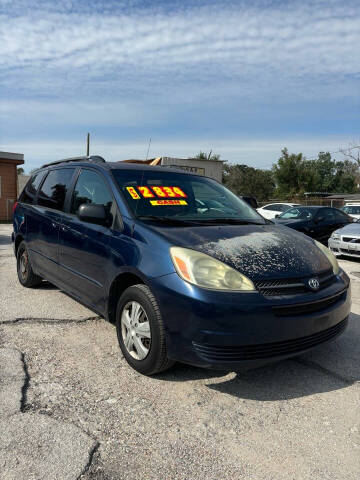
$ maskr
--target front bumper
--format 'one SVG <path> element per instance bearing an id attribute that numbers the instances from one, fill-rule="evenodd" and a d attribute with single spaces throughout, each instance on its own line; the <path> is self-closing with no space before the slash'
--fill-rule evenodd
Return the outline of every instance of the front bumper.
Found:
<path id="1" fill-rule="evenodd" d="M 167 333 L 168 356 L 175 360 L 205 368 L 228 369 L 250 368 L 296 355 L 334 338 L 341 333 L 346 327 L 351 305 L 351 296 L 348 277 L 343 271 L 334 283 L 321 291 L 294 295 L 266 297 L 256 292 L 242 293 L 213 291 L 202 289 L 181 280 L 176 273 L 153 279 L 150 286 L 158 301 Z"/>
<path id="2" fill-rule="evenodd" d="M 358 258 L 360 258 L 360 243 L 349 242 L 345 242 L 341 239 L 335 241 L 331 236 L 328 242 L 328 245 L 330 250 L 337 256 L 343 255 Z M 360 236 L 359 239 L 360 241 Z"/>

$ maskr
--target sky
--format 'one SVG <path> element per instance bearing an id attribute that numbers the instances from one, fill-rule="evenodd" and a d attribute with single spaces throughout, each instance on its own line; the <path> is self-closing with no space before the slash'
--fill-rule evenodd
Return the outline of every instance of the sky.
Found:
<path id="1" fill-rule="evenodd" d="M 284 147 L 312 158 L 320 151 L 336 151 L 352 142 L 360 144 L 360 0 L 246 0 L 242 1 L 188 0 L 107 0 L 0 0 L 0 150 L 24 153 L 26 172 L 51 160 L 85 154 L 87 132 L 91 133 L 91 153 L 101 155 L 110 161 L 132 158 L 145 158 L 151 137 L 149 157 L 166 156 L 190 157 L 201 151 L 212 151 L 232 163 L 241 163 L 261 168 L 271 168 Z"/>

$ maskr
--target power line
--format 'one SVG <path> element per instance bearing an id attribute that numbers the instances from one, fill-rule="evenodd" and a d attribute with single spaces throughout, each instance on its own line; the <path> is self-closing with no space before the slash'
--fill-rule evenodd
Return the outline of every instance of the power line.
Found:
<path id="1" fill-rule="evenodd" d="M 340 153 L 344 154 L 344 151 L 349 152 L 358 148 L 360 148 L 360 145 L 356 145 L 356 146 L 349 147 L 340 149 L 332 152 L 330 152 L 323 150 L 320 152 L 329 153 L 331 155 L 335 154 Z M 313 158 L 309 158 L 305 157 L 307 161 L 308 160 L 317 160 L 318 157 Z"/>

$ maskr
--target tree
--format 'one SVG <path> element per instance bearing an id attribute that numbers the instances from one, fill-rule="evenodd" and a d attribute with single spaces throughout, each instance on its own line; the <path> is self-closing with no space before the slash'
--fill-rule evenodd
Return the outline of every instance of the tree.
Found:
<path id="1" fill-rule="evenodd" d="M 17 174 L 19 175 L 24 174 L 24 169 L 25 168 L 19 167 L 17 169 Z"/>
<path id="2" fill-rule="evenodd" d="M 308 185 L 314 183 L 314 172 L 309 168 L 310 166 L 303 157 L 302 153 L 296 154 L 293 153 L 289 154 L 287 148 L 283 148 L 281 157 L 278 160 L 277 164 L 273 165 L 273 173 L 277 188 L 276 189 L 276 196 L 281 197 L 293 196 L 294 195 L 306 191 Z"/>
<path id="3" fill-rule="evenodd" d="M 220 155 L 218 154 L 213 154 L 211 149 L 210 152 L 208 154 L 205 152 L 200 151 L 194 158 L 201 160 L 208 160 L 219 161 L 220 159 Z"/>
<path id="4" fill-rule="evenodd" d="M 275 196 L 284 197 L 292 196 L 296 194 L 300 195 L 307 191 L 318 192 L 341 193 L 352 193 L 356 191 L 356 180 L 358 172 L 358 166 L 352 160 L 337 161 L 331 157 L 330 152 L 319 152 L 317 159 L 308 160 L 301 154 L 289 154 L 287 149 L 283 148 L 282 154 L 277 163 L 273 167 L 273 172 L 277 187 Z"/>
<path id="5" fill-rule="evenodd" d="M 360 145 L 358 144 L 350 143 L 348 147 L 339 150 L 346 158 L 352 162 L 355 161 L 358 166 L 360 169 Z"/>
<path id="6" fill-rule="evenodd" d="M 224 165 L 223 180 L 224 185 L 238 195 L 247 195 L 256 197 L 260 201 L 268 200 L 273 194 L 275 187 L 272 172 L 268 170 L 257 169 L 249 166 L 236 164 L 237 165 Z"/>

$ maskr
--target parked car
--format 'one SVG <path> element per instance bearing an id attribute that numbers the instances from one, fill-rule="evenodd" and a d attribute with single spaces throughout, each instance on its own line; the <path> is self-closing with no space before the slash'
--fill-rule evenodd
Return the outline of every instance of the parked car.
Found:
<path id="1" fill-rule="evenodd" d="M 360 219 L 360 203 L 346 203 L 345 206 L 341 207 L 342 212 L 343 211 L 350 216 L 356 219 Z"/>
<path id="2" fill-rule="evenodd" d="M 341 256 L 341 255 L 353 257 L 360 258 L 360 220 L 355 223 L 349 224 L 344 227 L 333 232 L 330 238 L 329 237 L 328 245 L 332 252 L 337 256 Z"/>
<path id="3" fill-rule="evenodd" d="M 176 361 L 208 368 L 231 369 L 254 366 L 296 355 L 336 337 L 346 328 L 350 307 L 349 277 L 340 269 L 335 257 L 328 248 L 297 232 L 271 223 L 219 183 L 209 178 L 172 169 L 126 163 L 108 163 L 99 157 L 60 161 L 46 165 L 33 174 L 15 207 L 13 241 L 19 281 L 24 287 L 35 287 L 46 279 L 116 325 L 119 344 L 125 359 L 137 371 L 149 375 L 167 369 Z"/>
<path id="4" fill-rule="evenodd" d="M 311 237 L 321 242 L 327 242 L 333 231 L 346 225 L 353 222 L 353 220 L 350 216 L 338 209 L 330 207 L 314 206 L 299 206 L 291 209 L 279 216 L 275 221 L 278 224 L 285 225 L 298 231 L 302 232 Z"/>
<path id="5" fill-rule="evenodd" d="M 273 219 L 285 212 L 291 208 L 299 205 L 300 204 L 292 203 L 272 203 L 274 204 L 269 204 L 259 208 L 257 208 L 257 211 L 265 218 L 269 219 Z"/>

